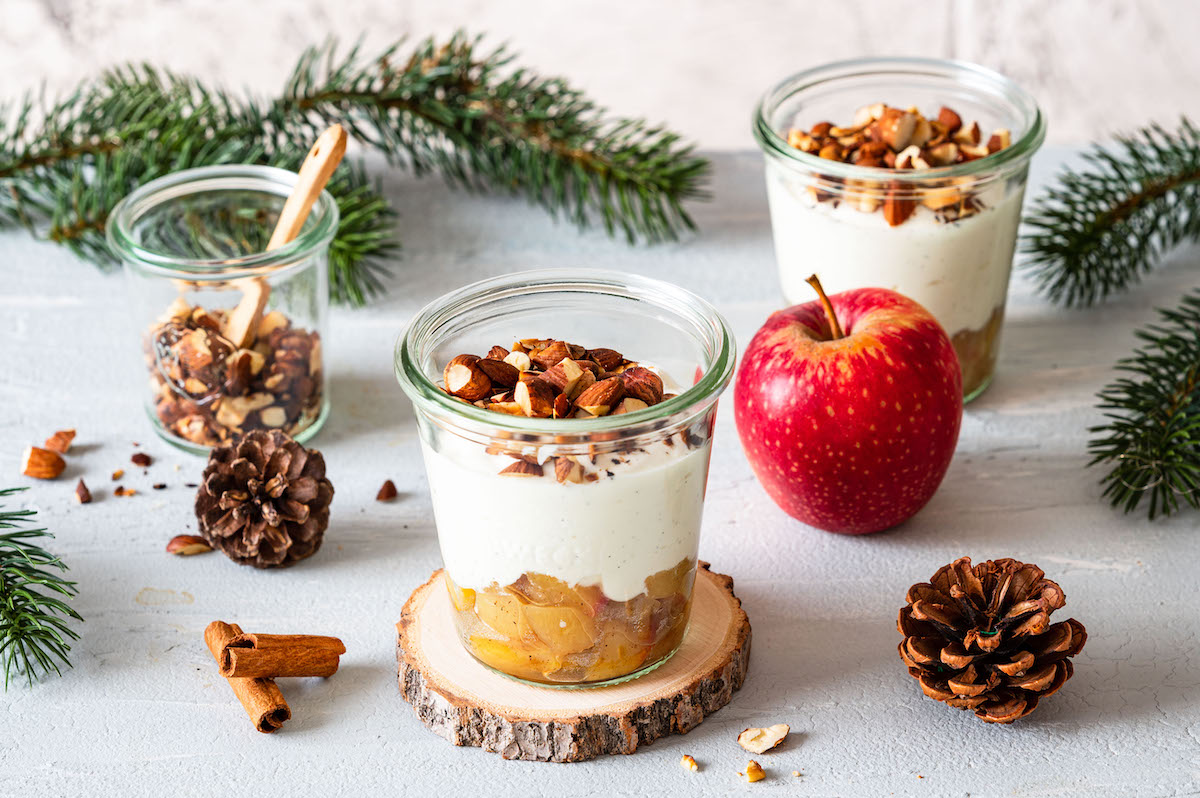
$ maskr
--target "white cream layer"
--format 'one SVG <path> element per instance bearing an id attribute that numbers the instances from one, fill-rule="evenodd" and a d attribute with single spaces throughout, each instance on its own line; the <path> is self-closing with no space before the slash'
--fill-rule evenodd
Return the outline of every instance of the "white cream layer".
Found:
<path id="1" fill-rule="evenodd" d="M 546 476 L 527 478 L 498 475 L 513 459 L 504 455 L 489 455 L 477 444 L 443 432 L 438 453 L 423 441 L 422 445 L 444 564 L 451 579 L 460 587 L 476 589 L 508 585 L 529 571 L 561 579 L 568 584 L 599 585 L 610 600 L 625 601 L 645 591 L 645 578 L 696 556 L 711 444 L 691 450 L 675 435 L 671 447 L 660 441 L 641 451 L 620 455 L 599 454 L 594 465 L 582 457 L 585 468 L 596 471 L 600 478 L 593 482 L 558 484 L 549 465 Z M 544 446 L 536 455 L 543 463 L 554 453 Z"/>
<path id="2" fill-rule="evenodd" d="M 815 299 L 806 278 L 816 272 L 828 294 L 865 286 L 890 288 L 920 303 L 938 319 L 949 335 L 983 328 L 1006 295 L 1023 192 L 998 186 L 980 197 L 985 209 L 958 222 L 940 222 L 929 208 L 918 206 L 911 217 L 896 227 L 889 226 L 881 211 L 865 213 L 846 202 L 817 202 L 802 183 L 775 164 L 767 163 L 767 186 L 777 260 L 784 296 L 794 305 Z"/>

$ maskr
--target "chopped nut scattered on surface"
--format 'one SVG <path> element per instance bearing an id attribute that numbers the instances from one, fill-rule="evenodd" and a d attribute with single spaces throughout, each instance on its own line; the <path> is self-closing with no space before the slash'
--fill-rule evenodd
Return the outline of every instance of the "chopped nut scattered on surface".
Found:
<path id="1" fill-rule="evenodd" d="M 118 469 L 112 472 L 112 480 L 116 481 L 122 478 L 125 473 L 123 469 Z"/>
<path id="2" fill-rule="evenodd" d="M 45 448 L 60 454 L 66 454 L 69 450 L 71 444 L 76 434 L 74 429 L 56 431 L 50 438 L 46 439 L 44 446 Z"/>
<path id="3" fill-rule="evenodd" d="M 790 731 L 790 727 L 786 724 L 778 724 L 763 728 L 748 728 L 738 735 L 737 741 L 740 746 L 751 753 L 762 754 L 776 747 L 786 738 Z"/>
<path id="4" fill-rule="evenodd" d="M 690 755 L 684 755 L 681 760 L 681 766 L 686 769 L 693 771 L 694 772 L 699 770 L 698 765 L 695 759 Z"/>
<path id="5" fill-rule="evenodd" d="M 22 473 L 27 476 L 39 479 L 55 479 L 65 470 L 65 462 L 57 452 L 38 447 L 30 446 L 25 450 L 22 460 Z"/>
<path id="6" fill-rule="evenodd" d="M 738 773 L 744 777 L 747 782 L 752 783 L 765 779 L 765 773 L 761 766 L 754 760 L 750 760 L 747 765 L 744 773 Z"/>
<path id="7" fill-rule="evenodd" d="M 161 490 L 166 489 L 167 486 L 166 483 L 156 483 L 151 486 L 155 490 Z"/>
<path id="8" fill-rule="evenodd" d="M 77 484 L 75 490 L 76 501 L 81 504 L 92 503 L 92 496 L 83 479 L 80 479 Z"/>
<path id="9" fill-rule="evenodd" d="M 118 485 L 113 492 L 113 496 L 126 497 L 136 495 L 136 489 L 128 489 L 121 485 Z"/>
<path id="10" fill-rule="evenodd" d="M 178 535 L 170 540 L 166 547 L 166 552 L 177 555 L 187 556 L 205 553 L 212 551 L 212 549 L 203 538 L 195 535 Z"/>
<path id="11" fill-rule="evenodd" d="M 142 452 L 136 452 L 131 457 L 131 462 L 137 466 L 145 468 L 152 464 L 153 460 L 150 455 Z"/>
<path id="12" fill-rule="evenodd" d="M 385 502 L 390 501 L 396 498 L 398 494 L 396 487 L 393 481 L 389 479 L 383 483 L 376 496 L 377 501 Z"/>

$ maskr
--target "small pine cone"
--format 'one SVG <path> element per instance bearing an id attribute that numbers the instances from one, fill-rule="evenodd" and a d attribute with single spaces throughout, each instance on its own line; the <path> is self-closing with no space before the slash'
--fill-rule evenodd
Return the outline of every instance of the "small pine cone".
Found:
<path id="1" fill-rule="evenodd" d="M 329 518 L 329 507 L 335 490 L 325 476 L 325 463 L 319 451 L 307 449 L 279 430 L 257 430 L 213 449 L 195 500 L 195 509 L 201 535 L 214 548 L 220 549 L 233 560 L 260 568 L 287 566 L 312 555 L 319 549 Z"/>
<path id="2" fill-rule="evenodd" d="M 1073 618 L 1050 625 L 1049 615 L 1066 604 L 1063 590 L 1036 566 L 1009 559 L 988 561 L 972 567 L 970 558 L 964 557 L 938 570 L 928 583 L 914 584 L 907 593 L 907 605 L 899 611 L 898 630 L 906 637 L 899 646 L 900 656 L 926 695 L 956 708 L 972 710 L 986 722 L 1009 723 L 1034 711 L 1040 699 L 1057 691 L 1073 673 L 1071 658 L 1083 648 L 1087 638 L 1084 626 Z"/>

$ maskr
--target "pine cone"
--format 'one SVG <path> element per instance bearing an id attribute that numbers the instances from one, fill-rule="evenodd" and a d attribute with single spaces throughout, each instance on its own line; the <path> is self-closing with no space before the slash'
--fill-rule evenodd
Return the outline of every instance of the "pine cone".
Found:
<path id="1" fill-rule="evenodd" d="M 256 430 L 212 450 L 195 503 L 200 533 L 208 543 L 239 563 L 265 568 L 290 565 L 315 553 L 320 547 L 329 518 L 329 508 L 334 492 L 333 486 L 325 477 L 325 463 L 319 451 L 306 449 L 280 430 Z"/>
<path id="2" fill-rule="evenodd" d="M 1057 691 L 1074 672 L 1070 658 L 1082 649 L 1086 641 L 1086 628 L 1074 618 L 1050 625 L 1049 614 L 1065 605 L 1065 593 L 1036 566 L 1009 559 L 988 561 L 972 567 L 970 558 L 964 557 L 938 570 L 929 583 L 914 584 L 907 593 L 908 605 L 899 611 L 898 629 L 906 637 L 899 647 L 899 654 L 926 695 L 954 707 L 971 710 L 986 722 L 1009 723 L 1034 711 L 1040 699 Z"/>

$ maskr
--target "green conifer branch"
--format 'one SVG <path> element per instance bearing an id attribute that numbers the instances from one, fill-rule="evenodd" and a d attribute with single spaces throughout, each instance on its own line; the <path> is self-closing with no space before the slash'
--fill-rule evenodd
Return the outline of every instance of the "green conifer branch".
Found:
<path id="1" fill-rule="evenodd" d="M 78 639 L 78 634 L 70 627 L 70 621 L 82 621 L 81 616 L 62 599 L 76 595 L 75 584 L 61 576 L 68 569 L 60 560 L 38 545 L 41 539 L 53 537 L 43 528 L 28 529 L 36 513 L 31 510 L 6 510 L 0 505 L 0 662 L 3 666 L 6 690 L 11 677 L 24 675 L 31 686 L 36 676 L 53 671 L 61 675 L 60 665 L 69 666 L 69 640 Z M 0 497 L 11 496 L 24 488 L 0 490 Z"/>
<path id="2" fill-rule="evenodd" d="M 1160 322 L 1135 332 L 1143 345 L 1116 365 L 1123 375 L 1099 393 L 1099 405 L 1107 421 L 1090 429 L 1094 436 L 1089 445 L 1093 465 L 1102 464 L 1111 468 L 1102 481 L 1105 496 L 1128 513 L 1147 501 L 1149 518 L 1176 513 L 1183 504 L 1200 509 L 1200 289 L 1184 297 L 1177 308 L 1159 310 Z"/>

